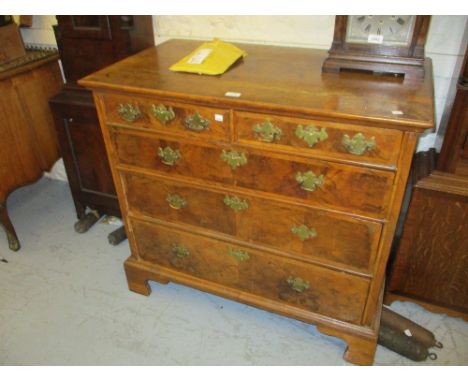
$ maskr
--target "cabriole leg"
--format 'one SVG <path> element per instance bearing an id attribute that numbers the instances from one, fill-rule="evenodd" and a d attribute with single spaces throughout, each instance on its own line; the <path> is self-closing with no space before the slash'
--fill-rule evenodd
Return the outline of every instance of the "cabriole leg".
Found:
<path id="1" fill-rule="evenodd" d="M 4 204 L 0 204 L 0 222 L 3 226 L 6 232 L 9 248 L 13 251 L 18 251 L 20 248 L 20 243 L 17 236 L 14 228 L 8 215 L 8 213 L 5 205 Z"/>

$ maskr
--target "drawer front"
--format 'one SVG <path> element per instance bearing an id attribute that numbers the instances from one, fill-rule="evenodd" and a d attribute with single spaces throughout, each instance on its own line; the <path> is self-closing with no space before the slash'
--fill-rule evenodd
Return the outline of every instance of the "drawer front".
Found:
<path id="1" fill-rule="evenodd" d="M 143 260 L 225 286 L 235 288 L 259 296 L 352 323 L 360 323 L 368 289 L 369 282 L 364 279 L 328 269 L 295 261 L 229 244 L 224 242 L 161 226 L 132 220 L 132 224 L 140 256 Z"/>
<path id="2" fill-rule="evenodd" d="M 348 160 L 357 162 L 377 164 L 393 168 L 396 166 L 403 134 L 395 130 L 366 127 L 360 127 L 352 125 L 258 114 L 243 112 L 235 112 L 234 117 L 235 134 L 239 143 L 258 147 L 262 146 L 304 155 L 315 155 L 321 157 Z"/>
<path id="3" fill-rule="evenodd" d="M 251 150 L 245 152 L 247 164 L 237 169 L 234 176 L 236 186 L 299 199 L 311 205 L 341 210 L 346 212 L 381 218 L 385 216 L 391 193 L 394 176 L 393 172 L 372 169 L 317 160 L 291 160 L 286 157 Z"/>
<path id="4" fill-rule="evenodd" d="M 173 269 L 206 280 L 221 284 L 226 286 L 244 290 L 250 290 L 250 275 L 252 263 L 248 261 L 242 261 L 229 253 L 230 248 L 234 249 L 238 248 L 215 240 L 153 224 L 132 220 L 132 225 L 135 236 L 140 258 L 144 260 L 164 267 Z"/>
<path id="5" fill-rule="evenodd" d="M 170 102 L 158 99 L 129 96 L 109 95 L 102 96 L 105 109 L 106 123 L 122 125 L 181 136 L 191 136 L 204 139 L 209 139 L 223 141 L 229 141 L 229 136 L 230 114 L 229 110 L 223 109 L 217 109 L 200 106 Z"/>
<path id="6" fill-rule="evenodd" d="M 117 132 L 118 129 L 113 129 L 112 139 L 114 146 L 118 162 L 124 164 L 156 171 L 167 174 L 193 177 L 228 184 L 233 184 L 234 180 L 232 170 L 227 166 L 221 166 L 220 154 L 221 150 L 217 147 L 194 145 L 186 143 L 173 139 L 167 139 Z"/>
<path id="7" fill-rule="evenodd" d="M 154 170 L 164 173 L 218 182 L 258 191 L 300 199 L 307 203 L 320 207 L 336 208 L 351 213 L 358 213 L 374 217 L 381 217 L 385 216 L 394 178 L 394 172 L 377 170 L 316 160 L 292 160 L 282 156 L 266 154 L 262 152 L 237 148 L 231 149 L 213 146 L 202 146 L 173 140 L 152 138 L 130 134 L 115 134 L 114 139 L 118 160 L 122 163 Z"/>
<path id="8" fill-rule="evenodd" d="M 236 213 L 223 202 L 224 196 L 223 194 L 179 183 L 133 174 L 123 174 L 129 210 L 132 214 L 139 213 L 151 217 L 172 222 L 180 222 L 234 236 L 236 235 Z"/>
<path id="9" fill-rule="evenodd" d="M 373 256 L 376 252 L 382 226 L 377 223 L 303 207 L 298 207 L 261 198 L 247 197 L 234 192 L 224 193 L 190 185 L 132 174 L 123 174 L 130 211 L 163 220 L 188 224 L 234 236 L 242 240 L 317 259 L 321 261 L 341 264 L 363 271 L 369 271 Z"/>

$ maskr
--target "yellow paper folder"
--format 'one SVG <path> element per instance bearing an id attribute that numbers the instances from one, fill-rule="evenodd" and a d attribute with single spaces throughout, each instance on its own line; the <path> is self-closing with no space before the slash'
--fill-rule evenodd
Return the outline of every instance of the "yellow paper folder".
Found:
<path id="1" fill-rule="evenodd" d="M 247 54 L 242 50 L 231 44 L 215 39 L 214 41 L 204 43 L 188 55 L 175 64 L 170 67 L 170 71 L 176 71 L 212 75 L 218 75 L 223 73 L 235 62 L 241 57 L 245 57 Z"/>

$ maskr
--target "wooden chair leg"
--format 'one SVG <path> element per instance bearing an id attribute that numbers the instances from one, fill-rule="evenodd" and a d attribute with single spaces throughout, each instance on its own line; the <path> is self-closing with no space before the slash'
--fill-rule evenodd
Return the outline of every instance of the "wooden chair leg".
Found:
<path id="1" fill-rule="evenodd" d="M 5 204 L 0 204 L 0 223 L 4 228 L 6 232 L 9 248 L 13 251 L 18 251 L 20 248 L 20 243 L 17 236 L 14 228 L 8 215 L 7 209 Z"/>

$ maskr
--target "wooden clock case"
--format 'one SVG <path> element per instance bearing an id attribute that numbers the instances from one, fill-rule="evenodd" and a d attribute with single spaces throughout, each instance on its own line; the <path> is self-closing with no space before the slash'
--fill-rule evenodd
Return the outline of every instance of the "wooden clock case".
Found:
<path id="1" fill-rule="evenodd" d="M 411 43 L 407 47 L 375 44 L 370 44 L 350 43 L 346 42 L 346 33 L 348 21 L 348 16 L 336 16 L 335 25 L 334 38 L 328 57 L 325 61 L 322 68 L 323 72 L 339 72 L 343 69 L 359 70 L 397 74 L 403 74 L 406 79 L 419 79 L 424 78 L 424 48 L 431 16 L 416 16 Z"/>

